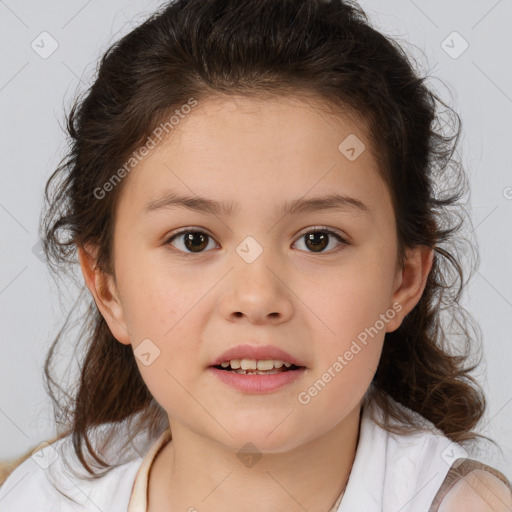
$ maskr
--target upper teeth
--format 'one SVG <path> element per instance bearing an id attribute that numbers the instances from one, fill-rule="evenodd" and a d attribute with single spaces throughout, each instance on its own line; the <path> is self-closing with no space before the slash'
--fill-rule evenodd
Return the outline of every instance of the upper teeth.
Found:
<path id="1" fill-rule="evenodd" d="M 288 368 L 292 365 L 292 363 L 281 361 L 283 360 L 274 360 L 270 359 L 266 360 L 242 359 L 235 359 L 233 360 L 225 361 L 221 363 L 222 368 L 227 368 L 229 366 L 233 369 L 237 369 L 250 370 L 248 369 L 257 370 L 270 370 L 274 368 L 281 368 L 283 365 Z"/>

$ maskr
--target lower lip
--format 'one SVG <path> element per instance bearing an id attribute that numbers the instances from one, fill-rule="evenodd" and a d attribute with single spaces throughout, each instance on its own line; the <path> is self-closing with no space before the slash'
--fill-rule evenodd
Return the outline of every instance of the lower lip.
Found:
<path id="1" fill-rule="evenodd" d="M 297 381 L 304 374 L 305 368 L 266 375 L 262 374 L 257 374 L 253 375 L 247 374 L 240 374 L 230 371 L 223 370 L 213 367 L 209 367 L 209 370 L 223 382 L 241 391 L 249 393 L 264 393 L 276 390 L 286 385 Z"/>

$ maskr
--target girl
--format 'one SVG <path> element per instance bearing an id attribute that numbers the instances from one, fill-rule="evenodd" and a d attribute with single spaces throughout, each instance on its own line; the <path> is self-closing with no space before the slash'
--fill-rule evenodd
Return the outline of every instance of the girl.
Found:
<path id="1" fill-rule="evenodd" d="M 479 436 L 473 430 L 485 411 L 485 399 L 462 355 L 456 355 L 440 313 L 448 308 L 469 344 L 468 318 L 459 319 L 463 269 L 450 247 L 459 228 L 450 215 L 464 191 L 464 173 L 452 158 L 459 131 L 450 137 L 438 128 L 440 100 L 426 87 L 399 46 L 372 28 L 359 6 L 345 0 L 177 0 L 169 3 L 107 51 L 88 95 L 71 109 L 68 121 L 72 150 L 47 183 L 43 238 L 52 270 L 75 261 L 75 249 L 87 289 L 94 300 L 83 323 L 84 353 L 77 385 L 68 391 L 50 375 L 56 339 L 44 367 L 50 392 L 58 407 L 59 439 L 44 444 L 12 472 L 0 490 L 2 512 L 74 510 L 113 512 L 241 511 L 390 512 L 502 511 L 512 509 L 511 487 L 505 475 L 469 456 L 470 444 Z M 448 193 L 450 171 L 454 171 L 458 186 Z M 459 288 L 449 283 L 451 268 L 461 280 Z"/>

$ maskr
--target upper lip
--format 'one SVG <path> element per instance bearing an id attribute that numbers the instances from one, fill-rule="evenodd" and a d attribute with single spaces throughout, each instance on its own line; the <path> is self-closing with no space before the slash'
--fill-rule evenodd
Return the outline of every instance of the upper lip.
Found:
<path id="1" fill-rule="evenodd" d="M 303 362 L 278 347 L 270 345 L 262 346 L 257 346 L 246 344 L 238 345 L 227 350 L 213 360 L 210 366 L 215 366 L 219 365 L 223 362 L 238 359 L 271 360 L 281 360 L 301 367 L 305 366 Z"/>

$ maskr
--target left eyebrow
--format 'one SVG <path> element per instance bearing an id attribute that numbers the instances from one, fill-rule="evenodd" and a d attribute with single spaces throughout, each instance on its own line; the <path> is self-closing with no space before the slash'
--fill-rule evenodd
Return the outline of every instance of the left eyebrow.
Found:
<path id="1" fill-rule="evenodd" d="M 278 208 L 273 210 L 273 214 L 277 217 L 289 214 L 324 211 L 340 211 L 355 212 L 361 214 L 371 214 L 370 208 L 358 199 L 344 195 L 336 194 L 330 194 L 330 195 L 305 199 L 300 198 L 281 204 Z M 176 194 L 171 192 L 158 199 L 147 202 L 144 207 L 144 212 L 147 213 L 166 208 L 184 208 L 201 213 L 209 214 L 231 216 L 239 212 L 239 205 L 231 201 L 218 201 L 198 196 L 189 196 Z"/>

